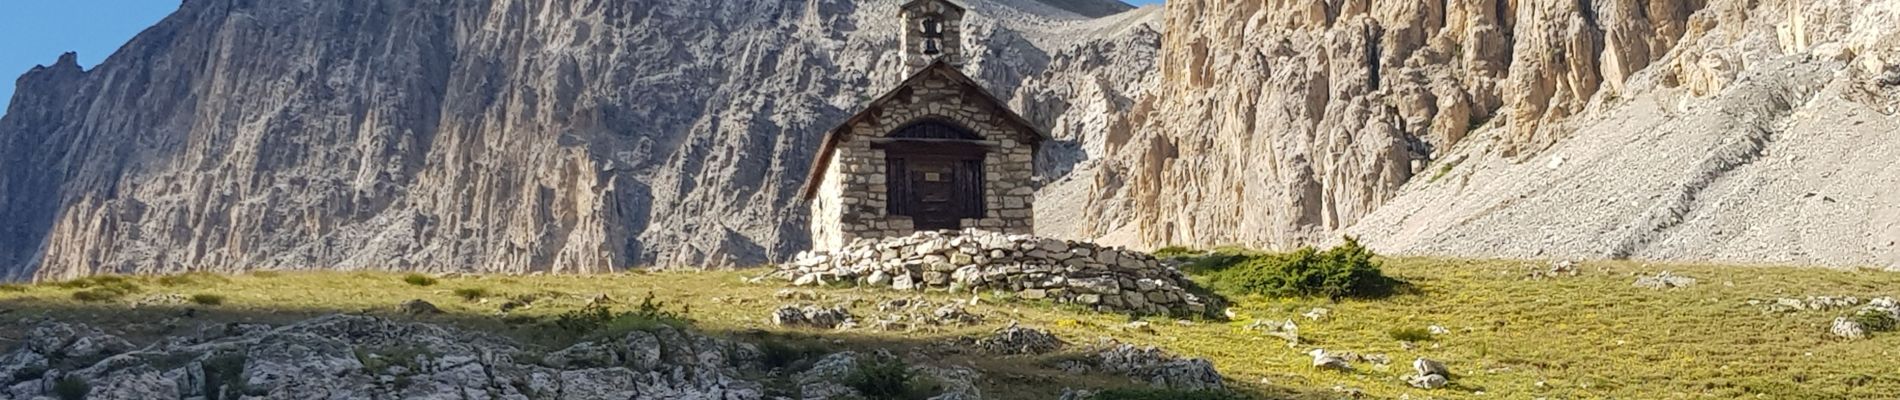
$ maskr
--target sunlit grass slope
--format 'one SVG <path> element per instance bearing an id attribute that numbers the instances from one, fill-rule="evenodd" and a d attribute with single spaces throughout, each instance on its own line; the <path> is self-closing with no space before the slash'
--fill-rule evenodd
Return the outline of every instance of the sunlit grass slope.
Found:
<path id="1" fill-rule="evenodd" d="M 204 323 L 244 322 L 281 323 L 328 313 L 366 313 L 403 319 L 394 306 L 410 298 L 431 301 L 447 313 L 413 318 L 491 331 L 550 347 L 562 344 L 536 322 L 581 307 L 601 293 L 629 308 L 647 294 L 686 315 L 698 329 L 733 335 L 770 334 L 804 338 L 842 348 L 928 346 L 961 335 L 977 334 L 1014 321 L 1050 329 L 1073 343 L 1094 343 L 1105 338 L 1166 348 L 1182 354 L 1211 359 L 1236 387 L 1261 398 L 1336 398 L 1342 389 L 1358 390 L 1373 398 L 1613 398 L 1636 399 L 1713 398 L 1896 398 L 1900 387 L 1900 333 L 1885 333 L 1854 342 L 1829 337 L 1827 324 L 1849 310 L 1773 313 L 1749 301 L 1818 296 L 1900 296 L 1900 273 L 1819 269 L 1584 263 L 1578 276 L 1532 279 L 1529 273 L 1548 267 L 1542 262 L 1381 259 L 1386 274 L 1409 283 L 1410 289 L 1378 300 L 1230 297 L 1234 321 L 1149 319 L 1148 329 L 1127 329 L 1130 318 L 982 293 L 972 310 L 988 318 L 983 326 L 941 331 L 881 332 L 863 328 L 845 332 L 785 330 L 766 323 L 770 310 L 789 301 L 775 298 L 780 282 L 746 283 L 760 271 L 636 273 L 600 276 L 444 277 L 426 281 L 401 274 L 357 272 L 262 273 L 233 276 L 195 275 L 0 287 L 0 345 L 12 345 L 28 327 L 14 321 L 42 316 L 97 324 L 133 338 L 152 338 Z M 990 371 L 989 393 L 1011 393 L 1004 398 L 1046 398 L 1066 386 L 1089 385 L 1033 366 L 1035 359 L 952 358 L 941 361 L 968 364 Z M 909 293 L 870 288 L 813 288 L 822 304 L 846 304 L 862 319 L 875 315 L 879 300 L 920 295 L 939 301 L 968 300 L 973 293 Z M 1404 385 L 1414 356 L 1445 361 L 1455 375 L 1451 389 L 1423 390 Z M 1391 365 L 1356 364 L 1353 373 L 1312 369 L 1307 351 L 1316 347 L 1338 352 L 1387 355 Z M 1657 290 L 1632 287 L 1635 276 L 1666 270 L 1700 279 L 1689 288 Z M 1244 327 L 1255 320 L 1294 321 L 1305 344 L 1297 345 Z M 157 294 L 178 294 L 192 300 L 179 305 L 130 308 L 127 303 Z M 1435 325 L 1450 330 L 1406 348 L 1397 338 Z M 517 296 L 539 297 L 532 307 L 497 316 L 498 305 Z M 1316 307 L 1331 309 L 1327 317 L 1315 321 L 1301 315 Z M 124 293 L 74 294 L 102 289 Z"/>

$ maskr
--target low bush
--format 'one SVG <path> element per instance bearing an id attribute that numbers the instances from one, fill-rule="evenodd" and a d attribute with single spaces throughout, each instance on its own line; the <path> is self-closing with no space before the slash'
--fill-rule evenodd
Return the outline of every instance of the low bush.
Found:
<path id="1" fill-rule="evenodd" d="M 195 294 L 189 298 L 192 303 L 209 306 L 222 305 L 225 299 L 223 295 L 209 294 Z"/>
<path id="2" fill-rule="evenodd" d="M 760 352 L 760 362 L 767 370 L 780 369 L 790 369 L 808 360 L 814 359 L 828 353 L 823 346 L 790 340 L 773 339 L 759 341 L 757 345 Z"/>
<path id="3" fill-rule="evenodd" d="M 405 275 L 402 279 L 405 283 L 416 286 L 430 286 L 437 283 L 437 279 L 432 277 L 420 274 L 412 274 L 414 273 Z"/>
<path id="4" fill-rule="evenodd" d="M 124 297 L 125 293 L 105 290 L 91 289 L 74 292 L 71 297 L 75 300 L 85 302 L 104 302 L 117 300 Z"/>
<path id="5" fill-rule="evenodd" d="M 1229 251 L 1215 252 L 1191 263 L 1187 266 L 1189 272 L 1205 275 L 1215 289 L 1234 294 L 1247 294 L 1280 297 L 1325 297 L 1335 300 L 1348 297 L 1375 298 L 1392 294 L 1402 283 L 1383 274 L 1378 263 L 1373 260 L 1374 254 L 1358 243 L 1356 239 L 1348 237 L 1342 245 L 1323 252 L 1310 247 L 1286 254 L 1263 254 Z"/>
<path id="6" fill-rule="evenodd" d="M 189 273 L 163 276 L 155 278 L 155 282 L 163 286 L 177 286 L 203 282 L 226 282 L 226 279 L 216 274 L 205 272 L 191 272 Z"/>
<path id="7" fill-rule="evenodd" d="M 1890 313 L 1878 310 L 1863 310 L 1853 315 L 1850 319 L 1860 324 L 1865 331 L 1870 332 L 1888 332 L 1900 327 L 1900 320 L 1898 320 Z"/>
<path id="8" fill-rule="evenodd" d="M 1428 329 L 1420 328 L 1395 328 L 1387 331 L 1389 336 L 1396 340 L 1408 342 L 1420 342 L 1432 340 L 1434 338 Z"/>
<path id="9" fill-rule="evenodd" d="M 1243 400 L 1248 399 L 1241 395 L 1229 392 L 1209 390 L 1191 391 L 1164 389 L 1111 389 L 1098 392 L 1087 398 L 1091 400 Z"/>
<path id="10" fill-rule="evenodd" d="M 20 284 L 0 284 L 0 292 L 24 292 L 28 290 L 28 286 Z"/>
<path id="11" fill-rule="evenodd" d="M 934 390 L 929 382 L 913 373 L 909 365 L 902 360 L 892 356 L 872 356 L 858 359 L 858 367 L 841 378 L 841 383 L 855 390 L 861 395 L 870 400 L 920 400 L 929 398 Z"/>
<path id="12" fill-rule="evenodd" d="M 461 298 L 466 301 L 477 301 L 487 297 L 491 294 L 484 288 L 461 288 L 453 290 L 454 295 Z"/>
<path id="13" fill-rule="evenodd" d="M 72 294 L 73 299 L 86 302 L 114 301 L 133 293 L 140 292 L 140 287 L 134 281 L 126 277 L 109 275 L 101 275 L 57 283 L 52 286 L 69 289 L 80 289 Z"/>
<path id="14" fill-rule="evenodd" d="M 72 376 L 67 376 L 56 381 L 53 392 L 62 400 L 85 400 L 91 391 L 90 385 L 84 380 L 80 378 Z"/>

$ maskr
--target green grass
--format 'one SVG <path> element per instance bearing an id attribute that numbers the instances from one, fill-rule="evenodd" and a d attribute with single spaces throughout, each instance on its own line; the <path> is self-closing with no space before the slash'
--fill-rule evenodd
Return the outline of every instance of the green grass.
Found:
<path id="1" fill-rule="evenodd" d="M 504 334 L 546 351 L 574 338 L 553 325 L 561 314 L 584 310 L 593 293 L 638 300 L 651 291 L 657 308 L 688 320 L 672 322 L 723 335 L 786 338 L 783 344 L 760 350 L 786 368 L 795 368 L 822 351 L 888 349 L 898 354 L 932 347 L 959 336 L 983 334 L 1011 322 L 1048 329 L 1070 343 L 1095 343 L 1105 338 L 1211 359 L 1237 389 L 1256 398 L 1333 399 L 1335 386 L 1361 390 L 1371 398 L 1617 398 L 1640 399 L 1723 398 L 1888 398 L 1900 389 L 1900 332 L 1871 333 L 1867 340 L 1840 340 L 1826 333 L 1834 318 L 1851 314 L 1848 310 L 1771 313 L 1748 301 L 1811 296 L 1900 296 L 1900 273 L 1822 269 L 1602 262 L 1583 263 L 1579 276 L 1532 280 L 1529 271 L 1548 267 L 1544 262 L 1378 258 L 1384 275 L 1407 282 L 1411 289 L 1377 299 L 1230 295 L 1234 321 L 1193 320 L 1186 324 L 1150 316 L 1150 330 L 1125 330 L 1129 316 L 1087 312 L 1051 304 L 990 296 L 968 310 L 988 317 L 983 325 L 912 332 L 886 332 L 864 329 L 842 332 L 773 327 L 766 322 L 770 310 L 785 302 L 772 297 L 782 284 L 744 282 L 760 271 L 630 273 L 583 276 L 465 276 L 455 282 L 534 299 L 533 305 L 498 316 L 495 302 L 463 302 L 453 291 L 410 285 L 393 273 L 295 272 L 191 280 L 173 290 L 224 295 L 223 306 L 202 309 L 173 332 L 162 322 L 179 314 L 160 306 L 132 309 L 123 303 L 82 302 L 71 296 L 100 285 L 33 284 L 17 291 L 0 291 L 0 309 L 11 310 L 7 318 L 48 317 L 107 325 L 139 344 L 190 331 L 190 323 L 284 323 L 332 313 L 363 313 L 402 320 L 392 307 L 407 299 L 428 299 L 446 312 L 427 321 Z M 1048 368 L 1037 358 L 998 358 L 954 353 L 936 361 L 985 370 L 983 393 L 1009 399 L 1054 399 L 1064 388 L 1126 388 L 1128 379 L 1070 374 Z M 936 302 L 969 299 L 970 293 L 902 292 L 862 287 L 813 289 L 829 302 L 863 301 L 851 311 L 872 316 L 879 301 L 917 296 Z M 1393 365 L 1356 364 L 1351 374 L 1313 369 L 1305 352 L 1316 346 L 1330 351 L 1388 355 Z M 1456 376 L 1453 389 L 1413 389 L 1402 380 L 1415 356 L 1444 361 Z M 1665 270 L 1700 279 L 1694 287 L 1662 291 L 1632 287 L 1633 278 Z M 1298 322 L 1301 347 L 1244 327 L 1255 319 Z M 1434 325 L 1450 330 L 1406 349 L 1392 332 Z M 29 325 L 0 323 L 0 349 L 15 346 Z M 152 286 L 161 278 L 123 278 L 109 285 Z M 1330 316 L 1314 321 L 1300 315 L 1316 306 L 1331 309 Z M 640 313 L 637 301 L 607 311 L 611 314 Z M 633 329 L 650 322 L 636 318 L 615 329 Z"/>

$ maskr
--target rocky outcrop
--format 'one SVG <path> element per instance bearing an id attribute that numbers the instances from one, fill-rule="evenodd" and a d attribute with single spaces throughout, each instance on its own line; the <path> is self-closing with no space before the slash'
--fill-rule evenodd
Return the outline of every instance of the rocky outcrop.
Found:
<path id="1" fill-rule="evenodd" d="M 821 132 L 898 79 L 896 1 L 735 2 L 712 8 L 696 1 L 650 0 L 613 2 L 492 0 L 459 1 L 236 2 L 192 0 L 89 72 L 68 58 L 25 75 L 0 130 L 0 277 L 56 279 L 99 273 L 145 273 L 263 268 L 369 268 L 503 272 L 597 272 L 646 265 L 746 265 L 785 257 L 806 247 L 804 206 L 792 204 Z M 1041 86 L 1094 81 L 1102 98 L 1124 98 L 1147 63 L 1050 70 L 1051 57 L 1118 60 L 1153 50 L 1152 12 L 1091 18 L 1127 8 L 1104 0 L 970 0 L 964 47 L 972 53 L 967 71 L 996 93 L 1045 93 Z M 1049 120 L 1102 120 L 1071 114 L 1110 112 L 1085 106 L 1060 111 Z M 1133 47 L 1088 44 L 1097 39 Z"/>
<path id="2" fill-rule="evenodd" d="M 468 396 L 501 399 L 606 398 L 763 399 L 763 387 L 739 374 L 754 369 L 760 353 L 753 346 L 669 328 L 635 332 L 603 343 L 585 342 L 534 360 L 529 352 L 506 340 L 423 324 L 401 323 L 369 317 L 337 315 L 272 329 L 230 330 L 212 328 L 197 335 L 176 337 L 136 350 L 123 340 L 81 325 L 45 323 L 28 334 L 27 343 L 0 358 L 21 362 L 0 364 L 0 382 L 0 397 L 26 399 L 53 396 L 59 381 L 81 382 L 89 399 L 263 398 L 268 399 L 405 397 L 409 398 L 462 398 Z M 32 370 L 31 374 L 7 369 Z"/>
<path id="3" fill-rule="evenodd" d="M 797 285 L 822 285 L 834 282 L 846 282 L 908 290 L 943 289 L 986 289 L 1010 292 L 1023 299 L 1071 303 L 1103 310 L 1159 315 L 1206 315 L 1207 300 L 1185 290 L 1190 283 L 1178 270 L 1165 266 L 1150 254 L 1081 242 L 971 230 L 956 232 L 920 232 L 909 236 L 872 240 L 861 240 L 836 250 L 804 254 L 772 273 Z"/>
<path id="4" fill-rule="evenodd" d="M 1073 372 L 1103 372 L 1126 376 L 1137 382 L 1147 383 L 1150 387 L 1187 391 L 1226 391 L 1225 379 L 1213 367 L 1208 360 L 1196 358 L 1184 358 L 1153 347 L 1142 347 L 1110 342 L 1086 357 L 1061 363 L 1057 367 Z"/>

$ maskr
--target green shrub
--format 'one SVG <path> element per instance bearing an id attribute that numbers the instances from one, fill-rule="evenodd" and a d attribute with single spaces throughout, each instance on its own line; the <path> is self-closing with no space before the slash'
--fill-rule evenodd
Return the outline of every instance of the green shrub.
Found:
<path id="1" fill-rule="evenodd" d="M 136 292 L 140 291 L 140 287 L 130 279 L 120 276 L 103 275 L 73 280 L 54 284 L 57 287 L 69 289 L 80 289 L 71 295 L 76 300 L 90 302 L 114 301 Z"/>
<path id="2" fill-rule="evenodd" d="M 1189 257 L 1201 255 L 1204 252 L 1181 246 L 1168 246 L 1156 250 L 1151 254 L 1159 258 L 1166 258 Z"/>
<path id="3" fill-rule="evenodd" d="M 437 283 L 437 279 L 425 275 L 412 273 L 404 276 L 402 280 L 406 283 L 416 286 L 430 286 Z"/>
<path id="4" fill-rule="evenodd" d="M 1885 332 L 1892 331 L 1900 327 L 1900 320 L 1898 320 L 1891 314 L 1883 311 L 1873 310 L 1863 310 L 1853 315 L 1850 319 L 1861 324 L 1863 328 L 1868 332 Z"/>
<path id="5" fill-rule="evenodd" d="M 0 284 L 0 292 L 24 292 L 28 290 L 28 286 L 21 284 Z"/>
<path id="6" fill-rule="evenodd" d="M 1190 391 L 1167 389 L 1111 389 L 1098 392 L 1087 399 L 1094 400 L 1243 400 L 1247 398 L 1231 392 L 1207 390 L 1195 391 Z"/>
<path id="7" fill-rule="evenodd" d="M 103 302 L 114 301 L 125 297 L 128 293 L 126 292 L 101 288 L 96 289 L 89 289 L 73 292 L 72 299 L 84 302 Z"/>
<path id="8" fill-rule="evenodd" d="M 68 376 L 58 380 L 54 386 L 54 392 L 61 400 L 82 400 L 86 398 L 91 390 L 90 386 L 87 382 L 80 378 L 72 376 Z"/>
<path id="9" fill-rule="evenodd" d="M 251 271 L 248 275 L 259 278 L 274 278 L 282 276 L 281 272 L 268 270 L 257 270 L 255 271 Z"/>
<path id="10" fill-rule="evenodd" d="M 489 292 L 483 288 L 461 288 L 453 290 L 454 295 L 463 299 L 466 301 L 477 301 L 489 296 Z"/>
<path id="11" fill-rule="evenodd" d="M 1287 254 L 1252 254 L 1237 252 L 1219 252 L 1190 264 L 1189 271 L 1207 274 L 1215 289 L 1237 294 L 1251 294 L 1281 297 L 1326 297 L 1336 300 L 1347 297 L 1374 298 L 1390 294 L 1402 283 L 1384 275 L 1378 263 L 1373 260 L 1374 254 L 1359 244 L 1355 238 L 1347 237 L 1343 245 L 1322 252 L 1309 247 Z"/>
<path id="12" fill-rule="evenodd" d="M 1387 331 L 1387 334 L 1394 339 L 1407 342 L 1420 342 L 1427 341 L 1435 339 L 1428 329 L 1420 328 L 1395 328 Z"/>
<path id="13" fill-rule="evenodd" d="M 666 310 L 664 302 L 656 301 L 653 294 L 649 291 L 635 310 L 623 312 L 614 312 L 609 306 L 602 304 L 592 304 L 577 310 L 569 311 L 556 315 L 553 322 L 554 327 L 562 333 L 574 336 L 587 336 L 591 335 L 612 337 L 638 330 L 649 330 L 664 325 L 680 327 L 688 322 L 686 315 L 691 309 L 685 308 L 678 312 Z"/>
<path id="14" fill-rule="evenodd" d="M 919 400 L 929 398 L 932 394 L 931 385 L 913 373 L 907 363 L 895 357 L 883 356 L 859 358 L 857 368 L 842 378 L 841 382 L 846 386 L 854 389 L 861 395 L 870 400 Z"/>
<path id="15" fill-rule="evenodd" d="M 195 294 L 190 297 L 190 301 L 196 304 L 210 306 L 222 305 L 225 299 L 224 296 L 213 294 Z"/>
<path id="16" fill-rule="evenodd" d="M 822 346 L 786 340 L 762 340 L 757 344 L 761 354 L 760 361 L 766 370 L 778 369 L 789 369 L 804 361 L 816 358 L 827 353 Z"/>

